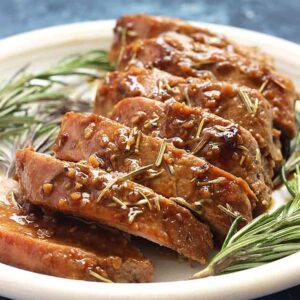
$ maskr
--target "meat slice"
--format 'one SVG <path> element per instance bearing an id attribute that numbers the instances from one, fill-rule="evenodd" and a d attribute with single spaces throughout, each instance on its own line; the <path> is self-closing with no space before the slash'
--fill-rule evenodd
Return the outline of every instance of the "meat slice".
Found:
<path id="1" fill-rule="evenodd" d="M 128 97 L 142 96 L 164 102 L 172 97 L 179 102 L 184 102 L 191 106 L 198 106 L 225 119 L 233 121 L 248 130 L 256 140 L 260 148 L 263 160 L 267 183 L 271 186 L 271 179 L 273 175 L 273 170 L 275 166 L 280 166 L 282 161 L 282 156 L 280 148 L 279 135 L 272 134 L 272 112 L 269 103 L 256 90 L 242 87 L 243 95 L 247 95 L 257 102 L 257 110 L 255 114 L 247 108 L 241 97 L 240 91 L 241 87 L 224 82 L 220 82 L 203 76 L 202 78 L 183 78 L 171 75 L 155 68 L 150 70 L 136 67 L 131 67 L 128 71 L 120 72 L 116 71 L 108 74 L 102 85 L 99 87 L 95 103 L 94 111 L 99 114 L 106 115 L 118 101 Z"/>
<path id="2" fill-rule="evenodd" d="M 91 223 L 87 223 L 57 214 L 49 215 L 38 208 L 26 205 L 21 206 L 14 201 L 0 201 L 0 262 L 32 271 L 65 278 L 95 281 L 99 280 L 118 282 L 151 282 L 153 275 L 153 267 L 150 261 L 144 258 L 138 249 L 131 245 L 128 237 L 117 231 L 103 228 Z M 1 179 L 1 186 L 2 192 L 4 185 L 9 188 L 18 189 L 14 180 Z"/>
<path id="3" fill-rule="evenodd" d="M 206 28 L 198 26 L 194 26 L 187 22 L 175 18 L 156 16 L 152 16 L 141 14 L 137 14 L 135 15 L 129 15 L 121 16 L 117 21 L 114 30 L 114 39 L 110 55 L 110 59 L 113 61 L 117 61 L 123 48 L 127 45 L 138 39 L 154 38 L 165 32 L 172 31 L 182 34 L 187 35 L 197 42 L 202 43 L 235 52 L 241 55 L 250 57 L 257 60 L 270 63 L 270 60 L 263 54 L 254 49 L 239 45 L 234 42 L 229 40 L 223 35 L 212 32 Z"/>
<path id="4" fill-rule="evenodd" d="M 235 123 L 228 121 L 217 116 L 206 112 L 200 108 L 190 107 L 171 99 L 164 103 L 140 97 L 124 99 L 115 106 L 109 118 L 132 128 L 136 127 L 145 134 L 160 138 L 166 138 L 173 143 L 175 147 L 185 149 L 191 152 L 198 157 L 202 157 L 212 164 L 236 176 L 244 179 L 249 185 L 256 195 L 258 200 L 258 210 L 261 212 L 267 208 L 271 198 L 271 189 L 265 184 L 263 168 L 261 162 L 260 151 L 255 140 L 249 132 Z"/>
<path id="5" fill-rule="evenodd" d="M 63 119 L 60 132 L 57 138 L 54 150 L 59 159 L 74 161 L 88 160 L 91 155 L 95 154 L 101 159 L 104 168 L 134 174 L 134 180 L 145 185 L 166 197 L 181 197 L 179 201 L 194 211 L 218 233 L 222 236 L 226 235 L 232 218 L 221 209 L 225 207 L 244 216 L 246 220 L 251 220 L 251 202 L 255 206 L 257 199 L 245 181 L 230 174 L 185 151 L 151 137 L 144 135 L 140 132 L 100 116 L 75 113 L 67 113 Z M 143 168 L 150 169 L 145 171 Z"/>
<path id="6" fill-rule="evenodd" d="M 207 226 L 196 219 L 189 210 L 155 193 L 150 189 L 125 179 L 124 174 L 108 173 L 102 170 L 83 163 L 67 163 L 48 156 L 36 153 L 27 149 L 17 152 L 17 173 L 24 195 L 31 203 L 46 206 L 53 209 L 98 222 L 147 239 L 159 244 L 170 248 L 187 257 L 203 263 L 207 262 L 208 254 L 212 247 L 212 236 Z M 100 161 L 93 155 L 89 162 L 94 165 L 99 166 Z"/>
<path id="7" fill-rule="evenodd" d="M 275 127 L 281 130 L 286 139 L 290 139 L 294 137 L 296 133 L 296 128 L 294 120 L 294 102 L 296 98 L 296 93 L 292 81 L 270 69 L 267 65 L 258 63 L 232 52 L 222 49 L 197 43 L 187 36 L 169 32 L 154 39 L 140 40 L 129 45 L 124 51 L 119 66 L 119 70 L 125 70 L 130 64 L 147 67 L 156 67 L 178 76 L 187 77 L 191 76 L 195 77 L 203 76 L 203 72 L 211 72 L 218 80 L 222 80 L 247 86 L 261 91 L 263 95 L 272 105 L 274 122 Z M 248 107 L 255 107 L 255 99 L 250 99 Z"/>

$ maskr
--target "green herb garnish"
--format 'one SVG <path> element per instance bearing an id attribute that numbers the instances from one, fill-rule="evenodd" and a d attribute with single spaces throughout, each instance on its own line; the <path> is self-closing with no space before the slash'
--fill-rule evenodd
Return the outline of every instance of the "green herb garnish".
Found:
<path id="1" fill-rule="evenodd" d="M 221 249 L 213 258 L 206 268 L 192 276 L 193 279 L 216 275 L 231 272 L 238 271 L 259 266 L 264 264 L 287 256 L 295 253 L 300 250 L 300 173 L 298 164 L 293 179 L 285 182 L 288 188 L 293 193 L 293 199 L 273 212 L 265 213 L 256 218 L 241 229 L 237 231 L 238 226 L 242 220 L 241 216 L 236 216 Z"/>
<path id="2" fill-rule="evenodd" d="M 107 57 L 107 52 L 102 50 L 95 50 L 79 55 L 72 55 L 60 61 L 55 65 L 44 71 L 37 73 L 30 73 L 27 66 L 21 69 L 5 83 L 0 86 L 0 165 L 3 174 L 10 177 L 14 174 L 14 163 L 15 151 L 18 149 L 31 146 L 37 151 L 45 153 L 49 152 L 58 131 L 59 124 L 64 113 L 71 110 L 76 111 L 90 111 L 92 106 L 92 101 L 83 99 L 81 96 L 84 91 L 79 91 L 78 88 L 87 85 L 86 90 L 91 88 L 90 81 L 103 76 L 104 72 L 112 69 Z M 76 93 L 73 100 L 72 95 Z"/>

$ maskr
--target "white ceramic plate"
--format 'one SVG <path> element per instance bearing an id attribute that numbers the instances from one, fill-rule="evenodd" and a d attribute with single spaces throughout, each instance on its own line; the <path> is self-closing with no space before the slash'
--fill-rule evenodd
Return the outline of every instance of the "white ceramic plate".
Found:
<path id="1" fill-rule="evenodd" d="M 193 268 L 186 262 L 180 262 L 173 258 L 167 258 L 163 251 L 155 246 L 147 244 L 141 246 L 145 249 L 145 254 L 153 260 L 155 267 L 155 283 L 147 284 L 110 284 L 69 280 L 43 275 L 22 270 L 2 264 L 0 264 L 0 295 L 16 299 L 71 299 L 75 300 L 114 299 L 186 299 L 244 299 L 257 297 L 278 291 L 300 283 L 300 253 L 261 267 L 241 272 L 198 280 L 188 281 L 184 279 L 199 269 Z M 0 41 L 0 76 L 6 78 L 12 73 L 27 63 L 31 63 L 33 69 L 41 69 L 67 55 L 97 48 L 108 49 L 112 36 L 113 21 L 99 21 L 55 27 L 31 32 L 13 37 Z M 274 57 L 279 70 L 293 78 L 298 88 L 300 88 L 300 46 L 284 40 L 251 31 L 224 26 L 203 24 L 213 30 L 227 35 L 238 42 L 252 46 L 257 46 Z M 276 191 L 273 196 L 278 201 L 286 199 L 287 195 L 285 191 Z"/>

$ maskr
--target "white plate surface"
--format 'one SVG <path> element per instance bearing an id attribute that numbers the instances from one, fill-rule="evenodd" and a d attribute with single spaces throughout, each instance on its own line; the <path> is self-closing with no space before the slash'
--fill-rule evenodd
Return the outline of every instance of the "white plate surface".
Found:
<path id="1" fill-rule="evenodd" d="M 186 262 L 178 261 L 172 255 L 168 259 L 163 251 L 152 245 L 142 243 L 142 248 L 146 249 L 145 254 L 150 256 L 155 266 L 155 283 L 147 284 L 110 284 L 69 280 L 34 273 L 22 270 L 2 264 L 0 264 L 0 295 L 16 299 L 71 299 L 75 300 L 114 299 L 175 299 L 245 299 L 257 297 L 278 291 L 300 283 L 300 253 L 257 268 L 226 275 L 191 281 L 183 280 L 198 269 L 193 268 Z M 5 78 L 25 64 L 31 63 L 31 69 L 41 69 L 67 55 L 97 48 L 108 49 L 112 38 L 113 21 L 97 21 L 49 28 L 19 35 L 0 41 L 0 77 Z M 252 46 L 257 46 L 267 53 L 274 57 L 278 69 L 293 79 L 298 89 L 300 89 L 300 46 L 284 40 L 259 33 L 231 27 L 209 24 L 203 24 L 212 30 L 223 33 L 240 43 Z M 283 191 L 276 191 L 273 196 L 278 201 L 286 199 L 287 194 Z"/>

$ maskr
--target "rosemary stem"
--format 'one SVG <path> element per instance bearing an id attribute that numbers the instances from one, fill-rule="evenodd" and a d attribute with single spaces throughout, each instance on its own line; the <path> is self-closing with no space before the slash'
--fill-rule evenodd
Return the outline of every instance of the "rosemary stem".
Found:
<path id="1" fill-rule="evenodd" d="M 214 270 L 213 265 L 209 264 L 207 267 L 195 274 L 190 277 L 190 279 L 198 279 L 207 277 L 212 276 L 216 275 L 215 274 Z"/>

